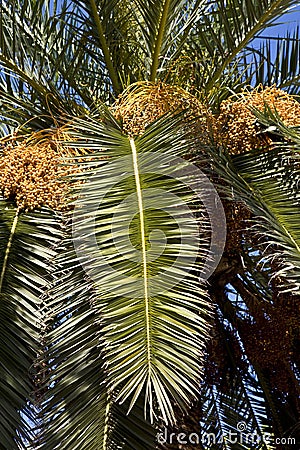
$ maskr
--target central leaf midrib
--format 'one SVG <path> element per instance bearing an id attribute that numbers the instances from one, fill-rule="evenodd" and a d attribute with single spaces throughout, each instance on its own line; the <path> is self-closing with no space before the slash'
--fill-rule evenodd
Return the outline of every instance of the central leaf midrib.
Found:
<path id="1" fill-rule="evenodd" d="M 159 58 L 165 32 L 170 6 L 170 0 L 166 0 L 164 3 L 162 11 L 161 16 L 160 22 L 156 38 L 156 40 L 153 53 L 151 70 L 150 77 L 150 81 L 154 82 L 156 78 L 157 71 L 159 64 Z"/>
<path id="2" fill-rule="evenodd" d="M 133 165 L 136 188 L 137 199 L 138 203 L 139 219 L 141 242 L 142 252 L 143 270 L 144 290 L 145 312 L 146 330 L 147 352 L 147 359 L 149 375 L 151 371 L 151 347 L 150 324 L 150 302 L 148 288 L 148 278 L 147 255 L 146 241 L 145 228 L 145 221 L 143 203 L 142 186 L 141 188 L 140 174 L 138 160 L 137 149 L 133 138 L 129 138 L 132 154 Z"/>
<path id="3" fill-rule="evenodd" d="M 11 228 L 9 237 L 4 256 L 2 270 L 1 269 L 0 280 L 0 294 L 2 291 L 5 276 L 6 270 L 8 266 L 8 262 L 12 243 L 14 235 L 15 235 L 16 228 L 18 223 L 20 209 L 18 208 L 15 215 Z"/>
<path id="4" fill-rule="evenodd" d="M 105 393 L 107 402 L 105 412 L 104 430 L 103 437 L 103 443 L 102 450 L 106 450 L 108 448 L 109 432 L 109 423 L 110 415 L 111 403 L 111 399 L 110 395 Z"/>

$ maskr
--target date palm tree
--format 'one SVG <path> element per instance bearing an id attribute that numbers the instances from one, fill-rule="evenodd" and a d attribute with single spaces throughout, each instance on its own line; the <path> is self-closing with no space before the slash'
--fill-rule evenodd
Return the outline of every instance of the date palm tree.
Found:
<path id="1" fill-rule="evenodd" d="M 272 449 L 279 437 L 282 447 L 299 439 L 299 367 L 300 270 L 299 191 L 300 107 L 298 101 L 300 40 L 298 28 L 282 37 L 265 38 L 263 32 L 297 5 L 297 0 L 188 0 L 121 0 L 6 0 L 1 1 L 0 56 L 1 147 L 0 152 L 0 339 L 0 449 L 124 449 L 141 450 L 157 448 Z M 231 432 L 236 432 L 237 441 L 229 441 Z"/>

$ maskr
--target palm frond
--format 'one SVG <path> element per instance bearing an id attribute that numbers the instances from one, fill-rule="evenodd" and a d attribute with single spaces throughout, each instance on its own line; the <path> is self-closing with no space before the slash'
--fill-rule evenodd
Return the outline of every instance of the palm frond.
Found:
<path id="1" fill-rule="evenodd" d="M 107 35 L 105 28 L 112 23 L 112 20 L 107 21 L 106 18 L 111 18 L 117 7 L 118 1 L 111 2 L 91 0 L 86 1 L 79 1 L 78 4 L 79 8 L 83 7 L 87 15 L 85 19 L 89 18 L 96 34 L 103 54 L 108 73 L 110 77 L 112 85 L 116 93 L 120 92 L 119 80 L 118 79 L 117 70 L 112 59 L 110 44 L 110 38 L 108 33 Z M 102 18 L 104 15 L 104 21 Z"/>
<path id="2" fill-rule="evenodd" d="M 33 440 L 32 424 L 37 423 L 30 405 L 31 396 L 34 388 L 33 379 L 35 375 L 35 370 L 33 365 L 38 353 L 38 341 L 41 323 L 40 311 L 42 302 L 41 298 L 47 285 L 47 265 L 54 254 L 51 247 L 57 238 L 57 227 L 55 219 L 50 211 L 44 210 L 38 213 L 24 213 L 13 207 L 6 201 L 0 200 L 0 257 L 1 337 L 0 363 L 1 367 L 0 384 L 0 416 L 1 448 L 17 448 L 17 442 L 22 446 L 25 442 Z"/>
<path id="3" fill-rule="evenodd" d="M 113 429 L 112 433 L 116 448 L 117 443 L 121 443 L 122 450 L 152 450 L 156 444 L 156 434 L 157 430 L 144 418 L 144 398 L 139 398 L 129 414 L 127 415 L 129 403 L 122 405 L 114 404 L 112 410 L 112 419 Z"/>
<path id="4" fill-rule="evenodd" d="M 174 134 L 174 126 L 178 120 L 168 118 L 159 122 L 138 139 L 129 138 L 121 133 L 116 126 L 110 127 L 100 122 L 76 121 L 72 130 L 77 140 L 75 145 L 93 150 L 93 159 L 83 161 L 84 175 L 78 178 L 86 183 L 75 204 L 74 229 L 74 239 L 81 262 L 96 285 L 98 296 L 95 304 L 102 319 L 105 348 L 104 356 L 107 366 L 107 377 L 111 391 L 119 389 L 117 400 L 122 402 L 130 398 L 134 404 L 141 391 L 146 392 L 146 403 L 151 418 L 158 413 L 154 403 L 166 422 L 173 420 L 170 398 L 174 396 L 183 408 L 197 393 L 200 371 L 199 360 L 209 325 L 208 314 L 209 308 L 205 292 L 199 285 L 198 277 L 188 270 L 195 252 L 203 260 L 206 256 L 201 251 L 192 223 L 181 209 L 180 202 L 190 203 L 194 195 L 186 188 L 189 178 L 183 170 L 187 163 L 181 160 L 181 166 L 175 165 L 170 162 L 176 153 L 182 154 L 189 142 L 180 133 Z M 153 229 L 161 230 L 167 237 L 166 249 L 162 250 L 160 237 L 149 236 Z M 188 236 L 190 232 L 194 237 L 188 242 L 180 244 L 180 236 Z M 96 240 L 91 243 L 89 238 L 93 233 Z M 179 178 L 179 185 L 175 180 L 175 173 Z M 205 221 L 200 226 L 207 229 Z M 183 175 L 179 176 L 179 167 Z M 99 255 L 98 246 L 102 249 Z M 180 256 L 177 264 L 178 251 Z"/>
<path id="5" fill-rule="evenodd" d="M 286 124 L 283 117 L 279 113 L 276 109 L 272 110 L 269 105 L 266 104 L 263 111 L 260 111 L 255 108 L 252 108 L 252 111 L 259 121 L 265 128 L 264 132 L 271 129 L 271 134 L 275 140 L 279 141 L 278 145 L 283 147 L 283 151 L 281 156 L 285 159 L 289 158 L 291 152 L 293 155 L 293 161 L 297 159 L 300 147 L 300 133 L 299 126 L 291 126 Z M 296 174 L 298 174 L 297 165 L 295 166 Z M 284 139 L 284 145 L 279 143 Z M 297 100 L 298 96 L 294 96 L 295 100 Z M 286 158 L 284 157 L 284 153 L 286 153 Z"/>
<path id="6" fill-rule="evenodd" d="M 221 377 L 217 384 L 209 382 L 204 385 L 202 391 L 202 414 L 201 431 L 206 448 L 231 448 L 233 440 L 237 449 L 272 449 L 272 444 L 268 445 L 264 438 L 265 433 L 271 436 L 272 432 L 271 423 L 269 417 L 269 405 L 264 391 L 260 385 L 260 381 L 254 373 L 252 368 L 247 362 L 242 371 L 239 351 L 237 355 L 236 344 L 241 345 L 240 337 L 236 336 L 237 340 L 233 346 L 232 333 L 237 331 L 228 324 L 228 307 L 222 305 L 221 310 L 226 310 L 226 314 L 221 313 L 216 323 L 217 329 L 220 334 L 224 354 L 215 355 L 219 361 L 224 358 L 226 368 L 219 373 Z M 238 318 L 238 312 L 235 306 L 234 313 L 233 322 L 238 322 L 243 319 Z M 214 357 L 210 354 L 209 358 Z M 210 437 L 214 439 L 209 441 Z"/>
<path id="7" fill-rule="evenodd" d="M 82 270 L 74 267 L 74 253 L 71 243 L 64 232 L 64 241 L 63 248 L 59 244 L 60 255 L 56 261 L 56 270 L 53 275 L 53 285 L 46 298 L 43 317 L 46 331 L 44 338 L 44 351 L 41 357 L 41 365 L 48 368 L 48 375 L 40 386 L 41 391 L 46 389 L 46 396 L 41 406 L 41 430 L 37 440 L 37 448 L 54 449 L 58 448 L 73 449 L 84 448 L 88 449 L 109 448 L 104 446 L 105 433 L 107 397 L 102 385 L 103 379 L 101 352 L 99 345 L 99 331 L 98 320 L 92 307 L 93 297 L 93 292 L 90 284 L 85 278 Z M 63 249 L 64 264 L 61 264 L 61 255 Z"/>
<path id="8" fill-rule="evenodd" d="M 249 0 L 244 2 L 216 0 L 209 4 L 209 8 L 196 23 L 194 28 L 190 34 L 187 50 L 191 51 L 200 65 L 201 70 L 201 60 L 214 62 L 210 70 L 210 77 L 205 89 L 207 94 L 222 82 L 222 78 L 230 70 L 231 66 L 247 54 L 247 64 L 243 67 L 242 71 L 244 71 L 248 64 L 253 50 L 249 47 L 252 42 L 265 28 L 273 25 L 276 18 L 280 17 L 283 13 L 288 11 L 298 3 L 296 1 L 282 0 L 266 0 L 259 2 L 255 0 Z"/>
<path id="9" fill-rule="evenodd" d="M 236 373 L 230 391 L 225 393 L 221 391 L 215 386 L 206 386 L 203 391 L 203 420 L 201 424 L 201 432 L 203 441 L 206 449 L 231 449 L 234 442 L 235 449 L 259 449 L 270 450 L 275 448 L 271 443 L 272 432 L 267 422 L 267 414 L 266 404 L 263 392 L 254 376 L 248 376 L 248 379 L 243 380 L 239 373 Z M 268 436 L 270 444 L 267 443 Z"/>
<path id="10" fill-rule="evenodd" d="M 81 70 L 86 81 L 90 80 L 89 87 L 93 89 L 94 97 L 103 97 L 103 91 L 107 93 L 106 100 L 111 98 L 113 89 L 113 96 L 119 94 L 127 85 L 144 78 L 144 51 L 141 46 L 140 37 L 138 32 L 139 24 L 136 19 L 132 2 L 116 0 L 112 1 L 102 0 L 76 0 L 73 2 L 76 7 L 74 11 L 76 16 L 76 23 L 72 25 L 81 40 L 81 44 L 89 58 L 88 64 L 82 65 Z"/>
<path id="11" fill-rule="evenodd" d="M 274 276 L 281 276 L 287 278 L 282 284 L 289 290 L 294 288 L 299 292 L 300 284 L 299 274 L 300 262 L 300 233 L 298 220 L 300 212 L 299 193 L 297 185 L 299 180 L 293 169 L 288 165 L 283 163 L 281 168 L 276 155 L 273 159 L 271 155 L 261 155 L 259 159 L 255 157 L 257 173 L 250 171 L 250 165 L 254 163 L 252 157 L 247 161 L 236 161 L 236 165 L 237 169 L 241 175 L 259 195 L 261 199 L 261 205 L 259 209 L 262 211 L 263 204 L 267 207 L 267 211 L 261 216 L 261 224 L 257 226 L 261 234 L 266 238 L 267 246 L 270 250 L 266 255 L 267 260 L 275 262 L 278 258 L 279 266 L 275 271 Z M 293 173 L 294 179 L 291 181 L 291 173 Z"/>
<path id="12" fill-rule="evenodd" d="M 154 429 L 145 421 L 143 408 L 137 404 L 128 416 L 126 406 L 115 403 L 113 395 L 107 391 L 105 376 L 101 324 L 101 318 L 95 304 L 97 300 L 90 280 L 76 261 L 72 240 L 66 234 L 60 246 L 60 255 L 56 260 L 58 271 L 54 272 L 53 286 L 49 293 L 44 310 L 44 318 L 47 331 L 44 337 L 45 348 L 42 359 L 43 365 L 49 368 L 48 376 L 40 388 L 49 388 L 41 409 L 41 431 L 36 444 L 39 448 L 52 450 L 58 448 L 65 449 L 112 450 L 125 448 L 135 450 L 152 449 L 154 444 Z"/>
<path id="13" fill-rule="evenodd" d="M 0 41 L 0 55 L 1 79 L 0 98 L 2 109 L 2 118 L 11 119 L 21 118 L 24 113 L 24 120 L 34 119 L 38 116 L 44 127 L 48 127 L 53 124 L 53 116 L 60 116 L 75 112 L 79 109 L 76 103 L 86 103 L 90 104 L 92 100 L 87 90 L 82 88 L 82 84 L 78 79 L 81 64 L 86 61 L 85 51 L 72 30 L 73 20 L 68 8 L 67 2 L 63 2 L 52 11 L 51 2 L 38 2 L 33 5 L 29 2 L 21 0 L 13 3 L 7 2 L 1 2 L 0 10 L 1 18 Z"/>
<path id="14" fill-rule="evenodd" d="M 300 45 L 300 37 L 299 28 L 296 28 L 291 34 L 288 30 L 284 36 L 278 37 L 261 37 L 261 46 L 257 49 L 251 49 L 252 56 L 248 55 L 248 67 L 246 71 L 246 77 L 249 83 L 257 85 L 261 84 L 270 86 L 276 84 L 277 86 L 286 90 L 293 95 L 299 93 L 299 67 Z"/>
<path id="15" fill-rule="evenodd" d="M 282 148 L 261 152 L 260 151 L 242 154 L 229 160 L 223 152 L 216 156 L 217 169 L 231 186 L 236 197 L 244 201 L 257 217 L 252 231 L 261 237 L 264 250 L 263 261 L 273 264 L 273 276 L 280 278 L 283 289 L 299 291 L 300 246 L 299 223 L 299 191 L 298 186 L 299 178 L 294 157 L 288 144 L 285 148 L 282 143 Z"/>
<path id="16" fill-rule="evenodd" d="M 158 1 L 149 0 L 146 2 L 136 0 L 139 16 L 138 15 L 144 41 L 144 47 L 148 52 L 148 57 L 151 61 L 151 65 L 149 75 L 149 80 L 154 82 L 159 74 L 158 71 L 162 71 L 173 61 L 178 57 L 180 50 L 188 35 L 188 34 L 199 14 L 199 9 L 203 8 L 205 2 L 202 0 L 185 1 L 162 0 Z"/>

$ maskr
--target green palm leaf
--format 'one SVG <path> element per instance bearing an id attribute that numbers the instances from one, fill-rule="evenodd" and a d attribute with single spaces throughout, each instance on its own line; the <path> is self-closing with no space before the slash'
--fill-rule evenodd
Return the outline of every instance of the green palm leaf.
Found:
<path id="1" fill-rule="evenodd" d="M 293 33 L 287 31 L 286 36 L 276 37 L 265 37 L 261 36 L 261 46 L 257 49 L 252 51 L 252 57 L 247 58 L 247 66 L 245 73 L 245 77 L 249 83 L 257 85 L 261 84 L 270 86 L 275 84 L 279 87 L 289 91 L 292 95 L 299 92 L 299 66 L 300 40 L 299 30 L 297 27 Z"/>
<path id="2" fill-rule="evenodd" d="M 38 341 L 40 330 L 42 297 L 47 283 L 46 278 L 49 261 L 54 255 L 51 247 L 57 238 L 56 223 L 51 212 L 44 210 L 38 213 L 22 213 L 1 199 L 0 204 L 0 296 L 1 302 L 0 313 L 1 317 L 0 374 L 0 419 L 1 448 L 17 449 L 17 440 L 22 446 L 19 436 L 25 441 L 31 441 L 33 437 L 32 425 L 36 420 L 34 412 L 30 407 L 29 401 L 34 388 L 33 379 L 35 372 L 33 364 L 39 349 Z"/>
<path id="3" fill-rule="evenodd" d="M 268 247 L 274 245 L 275 247 L 268 256 L 269 260 L 278 257 L 281 263 L 273 276 L 285 276 L 287 281 L 283 284 L 289 289 L 295 289 L 299 292 L 300 284 L 299 272 L 300 266 L 300 238 L 298 222 L 300 212 L 299 195 L 298 189 L 296 184 L 297 180 L 289 180 L 291 167 L 280 167 L 278 163 L 278 158 L 275 153 L 272 159 L 272 155 L 261 155 L 259 159 L 255 157 L 257 170 L 256 174 L 250 172 L 251 158 L 245 163 L 245 161 L 237 161 L 236 166 L 242 175 L 259 194 L 261 201 L 261 213 L 263 204 L 267 207 L 262 218 L 261 224 L 257 227 L 266 238 Z"/>
<path id="4" fill-rule="evenodd" d="M 60 253 L 64 249 L 64 264 L 61 263 L 61 256 L 57 260 L 57 267 L 61 269 L 54 278 L 52 287 L 47 298 L 44 318 L 47 331 L 44 339 L 45 345 L 43 357 L 44 364 L 49 368 L 49 376 L 39 388 L 49 387 L 41 412 L 43 424 L 41 434 L 39 438 L 42 443 L 42 448 L 53 449 L 57 448 L 76 449 L 83 447 L 87 449 L 106 448 L 104 444 L 106 416 L 106 403 L 105 388 L 102 387 L 103 379 L 101 352 L 99 348 L 99 329 L 95 312 L 91 305 L 93 301 L 93 293 L 89 283 L 84 283 L 83 271 L 74 268 L 74 253 L 66 241 L 63 248 L 59 247 Z"/>
<path id="5" fill-rule="evenodd" d="M 85 80 L 90 80 L 89 89 L 93 89 L 95 97 L 104 99 L 103 93 L 106 93 L 107 98 L 111 98 L 111 84 L 115 95 L 119 94 L 128 84 L 143 78 L 143 58 L 144 54 L 139 41 L 135 32 L 139 25 L 136 21 L 132 2 L 116 0 L 112 1 L 104 0 L 74 0 L 74 13 L 76 16 L 76 23 L 72 24 L 72 27 L 80 37 L 81 45 L 84 49 L 86 54 L 86 64 L 81 66 L 82 76 Z"/>
<path id="6" fill-rule="evenodd" d="M 249 375 L 244 380 L 238 372 L 233 377 L 231 389 L 225 393 L 220 390 L 215 386 L 210 387 L 206 386 L 202 394 L 203 408 L 203 420 L 201 430 L 206 449 L 231 449 L 233 444 L 237 450 L 259 449 L 270 450 L 275 448 L 271 442 L 272 434 L 266 420 L 267 416 L 266 404 L 263 392 L 254 377 Z"/>
<path id="7" fill-rule="evenodd" d="M 210 380 L 205 383 L 201 392 L 202 410 L 201 432 L 207 448 L 231 449 L 234 442 L 235 449 L 260 449 L 269 450 L 273 449 L 271 421 L 269 415 L 269 411 L 272 406 L 269 402 L 269 387 L 265 385 L 265 380 L 260 372 L 259 377 L 254 373 L 252 365 L 245 358 L 242 362 L 241 357 L 242 353 L 236 349 L 243 345 L 239 334 L 245 317 L 245 311 L 239 302 L 243 299 L 240 295 L 236 301 L 232 301 L 232 295 L 220 291 L 212 295 L 217 296 L 219 305 L 215 328 L 216 335 L 211 339 L 220 339 L 221 345 L 218 350 L 211 353 L 208 357 L 217 367 L 217 382 Z M 216 380 L 215 375 L 212 380 Z"/>
<path id="8" fill-rule="evenodd" d="M 87 449 L 149 450 L 155 446 L 155 429 L 150 422 L 169 424 L 175 421 L 173 408 L 186 411 L 198 393 L 202 375 L 204 346 L 211 327 L 211 309 L 206 288 L 200 280 L 205 268 L 211 234 L 205 200 L 203 178 L 196 179 L 194 168 L 183 156 L 200 147 L 190 136 L 182 116 L 164 118 L 149 126 L 141 137 L 125 136 L 111 115 L 89 118 L 95 106 L 99 116 L 104 104 L 114 103 L 117 94 L 134 82 L 144 80 L 172 82 L 194 92 L 217 111 L 221 99 L 248 83 L 274 83 L 294 92 L 299 91 L 299 31 L 275 41 L 277 55 L 273 57 L 269 38 L 258 50 L 253 41 L 282 14 L 297 5 L 297 0 L 181 0 L 76 0 L 70 1 L 2 0 L 0 7 L 0 75 L 1 135 L 18 128 L 23 133 L 56 127 L 71 121 L 68 131 L 76 140 L 65 145 L 87 150 L 86 156 L 65 164 L 74 166 L 69 182 L 75 183 L 70 208 L 62 220 L 46 209 L 27 213 L 17 210 L 9 201 L 0 200 L 0 312 L 1 316 L 0 375 L 0 448 Z M 260 247 L 253 257 L 252 246 L 244 241 L 226 272 L 226 256 L 212 279 L 217 284 L 210 289 L 214 302 L 222 308 L 219 296 L 230 310 L 226 319 L 236 331 L 251 303 L 276 302 L 276 296 L 299 292 L 300 245 L 299 226 L 299 129 L 286 127 L 277 115 L 267 109 L 258 122 L 274 125 L 272 138 L 280 140 L 272 151 L 243 154 L 230 158 L 224 149 L 201 149 L 211 153 L 213 169 L 228 182 L 231 198 L 244 201 L 255 217 L 251 231 L 260 237 Z M 215 387 L 204 392 L 215 396 L 210 402 L 205 396 L 206 427 L 220 433 L 229 429 L 244 415 L 261 433 L 266 401 L 272 415 L 275 429 L 287 431 L 288 425 L 280 426 L 284 408 L 294 408 L 294 401 L 283 403 L 254 360 L 255 377 L 241 376 L 234 367 L 234 389 L 223 395 Z M 244 306 L 229 301 L 228 282 L 243 298 Z M 295 352 L 298 336 L 295 330 L 291 360 L 296 374 L 298 361 Z M 276 279 L 276 293 L 270 270 Z M 277 293 L 277 280 L 282 290 Z"/>
<path id="9" fill-rule="evenodd" d="M 147 55 L 151 62 L 148 76 L 150 81 L 155 81 L 161 71 L 166 69 L 166 65 L 178 58 L 182 46 L 186 40 L 189 32 L 194 25 L 205 3 L 203 0 L 191 1 L 176 1 L 162 0 L 158 1 L 148 0 L 147 2 L 136 0 L 138 12 L 137 19 L 139 23 L 144 41 L 143 47 L 148 51 Z"/>
<path id="10" fill-rule="evenodd" d="M 33 129 L 52 126 L 55 115 L 60 116 L 80 110 L 74 100 L 76 96 L 89 104 L 93 101 L 78 79 L 81 75 L 79 66 L 85 61 L 86 67 L 88 58 L 79 40 L 75 40 L 72 28 L 75 19 L 71 16 L 66 2 L 62 2 L 59 7 L 51 2 L 29 2 L 20 0 L 12 3 L 2 1 L 0 7 L 1 17 L 0 40 L 0 98 L 3 118 L 16 120 L 18 125 L 30 119 L 34 122 L 30 124 Z"/>
<path id="11" fill-rule="evenodd" d="M 56 259 L 57 265 L 60 269 L 55 275 L 52 288 L 47 300 L 44 319 L 48 331 L 44 337 L 45 345 L 43 360 L 46 366 L 50 368 L 48 376 L 41 388 L 48 386 L 48 391 L 41 410 L 42 430 L 39 437 L 41 448 L 52 450 L 59 448 L 64 449 L 109 450 L 125 448 L 135 450 L 152 449 L 154 445 L 154 429 L 144 419 L 143 409 L 140 404 L 133 408 L 130 416 L 126 415 L 128 406 L 116 404 L 112 395 L 108 392 L 105 381 L 102 335 L 98 309 L 95 307 L 96 301 L 95 293 L 90 281 L 81 268 L 76 266 L 76 258 L 72 241 L 65 236 L 60 248 L 60 256 Z"/>
<path id="12" fill-rule="evenodd" d="M 282 284 L 283 289 L 299 291 L 300 245 L 299 226 L 299 192 L 298 185 L 299 181 L 298 172 L 290 161 L 295 161 L 293 154 L 287 145 L 285 152 L 275 149 L 265 152 L 252 152 L 237 156 L 229 161 L 224 153 L 216 157 L 218 169 L 233 188 L 236 196 L 244 201 L 258 218 L 252 230 L 262 237 L 262 245 L 265 251 L 263 258 L 264 263 L 275 261 L 276 265 L 273 271 L 273 277 L 283 277 Z"/>
<path id="13" fill-rule="evenodd" d="M 185 151 L 188 141 L 180 132 L 174 134 L 174 127 L 179 119 L 160 121 L 139 139 L 129 138 L 121 133 L 115 125 L 108 126 L 100 122 L 75 120 L 73 131 L 77 138 L 75 146 L 93 150 L 92 162 L 88 158 L 80 164 L 85 172 L 77 178 L 86 183 L 75 205 L 75 214 L 73 222 L 75 243 L 80 260 L 95 285 L 97 294 L 94 305 L 101 319 L 105 364 L 109 389 L 117 393 L 117 401 L 123 402 L 130 398 L 132 407 L 143 390 L 146 396 L 146 404 L 151 420 L 159 412 L 166 422 L 173 420 L 171 397 L 175 398 L 183 408 L 197 394 L 200 377 L 201 354 L 209 326 L 208 314 L 209 307 L 205 292 L 199 285 L 198 275 L 189 271 L 193 266 L 194 256 L 205 259 L 206 251 L 201 254 L 194 226 L 179 202 L 190 203 L 194 195 L 185 184 L 192 179 L 183 172 L 188 163 L 181 160 L 183 174 L 180 179 L 179 165 L 170 164 L 170 158 Z M 162 230 L 168 240 L 165 251 L 161 251 L 162 238 L 155 232 L 150 236 L 152 229 Z M 89 239 L 93 234 L 101 250 L 100 255 Z M 188 236 L 191 232 L 194 237 L 180 244 L 180 236 Z M 111 230 L 108 222 L 112 217 L 116 226 Z M 204 220 L 201 225 L 205 231 L 208 226 Z M 162 198 L 166 190 L 167 204 Z M 180 183 L 176 182 L 175 175 L 179 177 Z"/>
<path id="14" fill-rule="evenodd" d="M 266 28 L 272 26 L 276 18 L 288 11 L 299 2 L 295 1 L 285 0 L 266 0 L 262 1 L 250 0 L 239 2 L 235 1 L 225 2 L 221 0 L 217 0 L 210 3 L 199 20 L 195 22 L 195 27 L 191 32 L 187 44 L 187 52 L 190 57 L 191 53 L 199 65 L 199 70 L 203 73 L 202 78 L 206 79 L 205 89 L 207 93 L 213 93 L 217 86 L 220 90 L 223 85 L 222 81 L 231 71 L 232 65 L 239 63 L 239 72 L 243 74 L 251 61 L 251 55 L 257 51 L 251 47 L 254 39 Z M 241 81 L 235 72 L 237 87 Z M 265 49 L 261 53 L 266 56 Z M 243 61 L 244 55 L 248 56 Z M 249 82 L 248 78 L 245 82 Z"/>

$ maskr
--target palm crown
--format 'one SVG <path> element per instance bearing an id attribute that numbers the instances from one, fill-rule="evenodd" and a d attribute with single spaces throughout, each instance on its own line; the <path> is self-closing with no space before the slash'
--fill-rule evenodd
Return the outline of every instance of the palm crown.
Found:
<path id="1" fill-rule="evenodd" d="M 201 1 L 141 0 L 34 1 L 1 2 L 0 56 L 1 146 L 0 297 L 1 303 L 0 448 L 83 449 L 126 449 L 178 448 L 179 441 L 167 442 L 160 436 L 186 429 L 198 439 L 198 448 L 233 448 L 224 439 L 231 430 L 246 431 L 259 437 L 250 448 L 273 448 L 276 436 L 295 437 L 299 431 L 299 284 L 300 253 L 299 214 L 299 105 L 296 95 L 299 89 L 299 30 L 280 39 L 263 40 L 260 49 L 252 45 L 254 38 L 299 2 L 289 0 Z M 213 443 L 201 438 L 213 434 Z M 242 441 L 235 448 L 249 448 Z M 225 216 L 227 224 L 227 236 L 225 244 Z M 269 433 L 270 443 L 263 439 Z"/>

